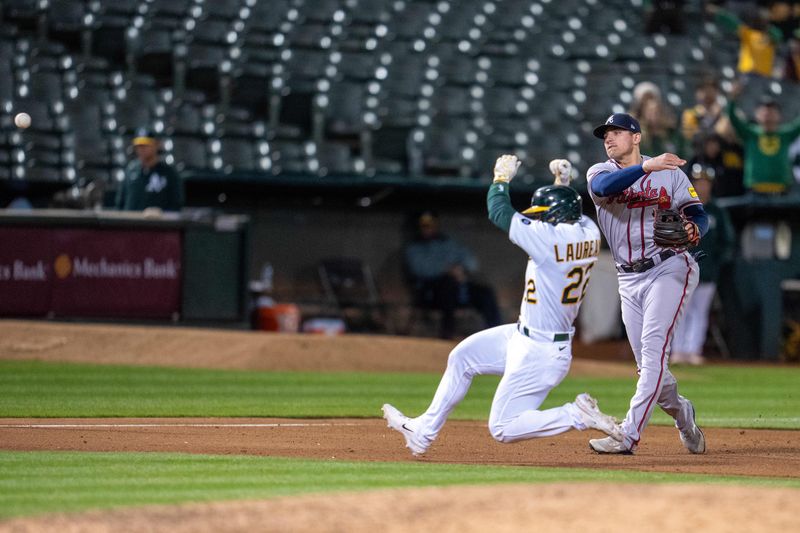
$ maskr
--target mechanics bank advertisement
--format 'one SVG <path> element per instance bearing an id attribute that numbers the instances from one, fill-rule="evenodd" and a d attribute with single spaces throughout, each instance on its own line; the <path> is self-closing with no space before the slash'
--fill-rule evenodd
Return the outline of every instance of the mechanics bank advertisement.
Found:
<path id="1" fill-rule="evenodd" d="M 175 231 L 138 231 L 61 229 L 57 230 L 3 229 L 0 233 L 0 241 L 6 244 L 0 252 L 0 311 L 5 314 L 52 314 L 61 316 L 170 317 L 180 309 L 181 264 L 180 233 Z"/>

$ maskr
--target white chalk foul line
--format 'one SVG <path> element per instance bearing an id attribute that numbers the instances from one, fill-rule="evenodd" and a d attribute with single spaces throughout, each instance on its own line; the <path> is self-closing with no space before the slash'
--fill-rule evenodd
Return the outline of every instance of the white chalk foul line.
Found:
<path id="1" fill-rule="evenodd" d="M 258 428 L 281 427 L 320 427 L 343 426 L 358 426 L 358 423 L 215 423 L 143 423 L 131 424 L 119 423 L 117 424 L 105 423 L 103 424 L 0 424 L 0 428 L 33 429 L 63 429 L 86 428 L 159 428 L 182 427 L 193 427 L 204 428 L 213 427 L 236 428 Z"/>

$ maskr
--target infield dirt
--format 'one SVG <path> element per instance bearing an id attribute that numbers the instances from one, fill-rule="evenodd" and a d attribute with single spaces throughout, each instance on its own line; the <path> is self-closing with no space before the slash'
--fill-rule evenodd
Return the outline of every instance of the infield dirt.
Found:
<path id="1" fill-rule="evenodd" d="M 596 456 L 586 446 L 593 433 L 570 432 L 556 437 L 505 445 L 493 441 L 482 421 L 450 421 L 426 457 L 414 460 L 403 446 L 401 436 L 387 428 L 376 405 L 376 420 L 177 419 L 49 420 L 0 419 L 0 448 L 10 450 L 160 451 L 302 457 L 329 460 L 442 462 L 447 463 L 571 467 L 800 478 L 799 431 L 707 429 L 708 454 L 697 456 L 685 452 L 674 428 L 652 426 L 635 456 Z M 87 325 L 24 321 L 1 321 L 0 326 L 0 358 L 115 364 L 134 364 L 211 368 L 266 370 L 441 372 L 452 342 L 372 336 L 316 337 L 169 327 Z M 533 521 L 539 531 L 589 530 L 580 526 L 599 509 L 596 497 L 602 489 L 606 518 L 593 531 L 618 530 L 628 499 L 645 516 L 661 516 L 661 525 L 670 525 L 672 513 L 682 513 L 681 525 L 694 516 L 706 531 L 771 531 L 766 521 L 752 519 L 770 509 L 771 526 L 798 524 L 788 498 L 796 499 L 797 491 L 726 487 L 709 494 L 701 487 L 616 487 L 589 485 L 558 485 L 546 487 L 486 487 L 402 490 L 404 504 L 393 509 L 407 520 L 404 525 L 417 530 L 476 531 L 491 528 L 501 531 L 524 529 L 526 512 L 547 516 Z M 311 496 L 254 503 L 225 503 L 158 508 L 136 512 L 137 521 L 123 530 L 227 531 L 253 529 L 247 524 L 261 523 L 260 530 L 374 531 L 380 512 L 397 499 L 396 491 L 382 491 L 364 495 Z M 129 510 L 73 516 L 0 522 L 0 530 L 112 531 L 131 516 Z M 572 375 L 632 376 L 632 365 L 575 358 Z M 212 518 L 187 529 L 173 528 L 176 517 L 214 515 L 213 509 L 224 509 L 229 522 L 243 527 L 217 526 Z M 312 518 L 326 509 L 326 530 Z M 370 502 L 376 512 L 367 512 L 359 502 Z M 741 521 L 729 521 L 736 512 L 742 514 Z M 612 527 L 615 512 L 620 516 L 617 527 Z M 492 508 L 476 502 L 498 502 Z M 501 520 L 498 509 L 508 509 Z"/>

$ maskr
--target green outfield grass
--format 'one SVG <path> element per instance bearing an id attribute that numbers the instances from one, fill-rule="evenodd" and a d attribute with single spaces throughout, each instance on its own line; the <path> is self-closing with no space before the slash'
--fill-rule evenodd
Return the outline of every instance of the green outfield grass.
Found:
<path id="1" fill-rule="evenodd" d="M 598 470 L 525 467 L 471 466 L 464 465 L 419 463 L 365 463 L 242 456 L 224 456 L 152 453 L 12 452 L 0 452 L 0 518 L 58 512 L 149 504 L 168 504 L 225 500 L 257 499 L 313 492 L 364 490 L 380 488 L 505 483 L 529 483 L 583 481 L 648 483 L 671 482 L 731 483 L 775 487 L 800 488 L 800 480 Z"/>
<path id="2" fill-rule="evenodd" d="M 411 415 L 426 409 L 440 376 L 432 374 L 330 373 L 232 371 L 8 361 L 0 361 L 0 417 L 186 417 L 190 416 L 319 417 L 380 417 L 380 405 L 389 402 Z M 707 366 L 679 370 L 680 391 L 695 402 L 700 422 L 705 426 L 763 428 L 800 428 L 800 367 L 763 367 Z M 599 399 L 603 410 L 618 417 L 623 417 L 635 386 L 635 375 L 628 378 L 601 378 L 569 377 L 551 393 L 544 407 L 570 402 L 578 392 L 588 391 Z M 498 378 L 479 377 L 465 400 L 452 417 L 458 419 L 486 419 Z M 672 423 L 658 409 L 653 419 L 654 424 Z"/>

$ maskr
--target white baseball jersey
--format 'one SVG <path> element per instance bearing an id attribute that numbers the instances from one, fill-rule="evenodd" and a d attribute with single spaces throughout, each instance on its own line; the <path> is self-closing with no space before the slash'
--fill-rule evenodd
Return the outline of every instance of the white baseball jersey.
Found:
<path id="1" fill-rule="evenodd" d="M 621 168 L 616 161 L 610 159 L 604 162 L 593 165 L 587 172 L 587 180 L 590 184 L 589 192 L 597 208 L 598 222 L 604 234 L 617 264 L 629 264 L 652 256 L 662 250 L 652 240 L 656 208 L 682 210 L 691 205 L 701 203 L 686 174 L 680 170 L 665 170 L 647 173 L 621 193 L 607 197 L 599 197 L 591 191 L 591 181 L 601 173 L 613 172 Z M 650 159 L 646 155 L 643 160 Z"/>
<path id="2" fill-rule="evenodd" d="M 525 277 L 525 287 L 520 309 L 520 321 L 522 325 L 535 330 L 550 332 L 571 332 L 590 275 L 590 271 L 597 259 L 600 249 L 600 231 L 592 220 L 583 215 L 576 224 L 559 224 L 555 226 L 549 223 L 532 220 L 518 213 L 513 216 L 509 232 L 509 239 L 530 255 Z"/>
<path id="3" fill-rule="evenodd" d="M 519 322 L 526 330 L 515 324 L 502 325 L 476 333 L 459 343 L 449 355 L 447 367 L 427 412 L 408 422 L 426 446 L 436 438 L 452 410 L 465 396 L 475 375 L 503 375 L 493 399 L 489 425 L 493 437 L 502 442 L 513 442 L 524 439 L 556 435 L 574 428 L 581 430 L 588 429 L 574 404 L 570 403 L 544 410 L 538 410 L 550 391 L 564 379 L 570 368 L 573 325 L 589 278 L 590 269 L 596 262 L 600 247 L 600 231 L 592 220 L 584 216 L 574 224 L 561 223 L 555 226 L 515 213 L 511 221 L 509 239 L 529 254 Z"/>

